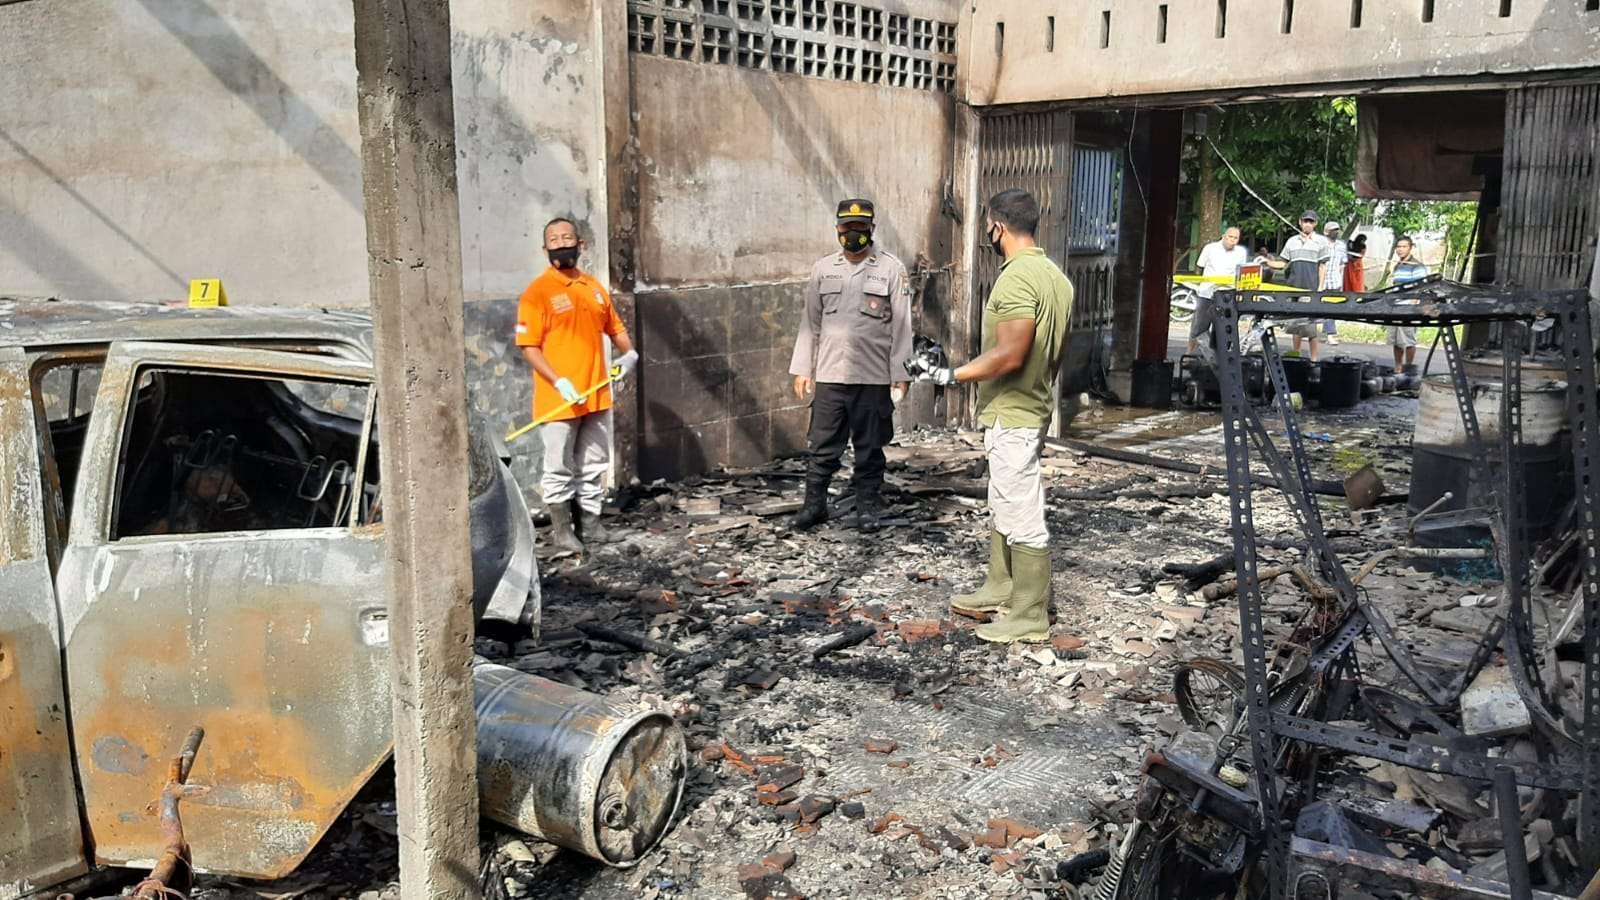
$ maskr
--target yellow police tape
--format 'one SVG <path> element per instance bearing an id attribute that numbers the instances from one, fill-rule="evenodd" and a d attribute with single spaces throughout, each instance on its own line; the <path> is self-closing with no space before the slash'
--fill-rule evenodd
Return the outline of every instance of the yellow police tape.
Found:
<path id="1" fill-rule="evenodd" d="M 1213 284 L 1230 288 L 1234 287 L 1234 278 L 1226 275 L 1207 276 L 1203 275 L 1177 275 L 1172 278 L 1174 284 Z M 1246 290 L 1250 293 L 1259 292 L 1282 292 L 1311 293 L 1302 289 L 1285 285 L 1264 283 Z M 1346 302 L 1348 297 L 1323 295 L 1321 299 L 1325 302 L 1336 303 Z"/>

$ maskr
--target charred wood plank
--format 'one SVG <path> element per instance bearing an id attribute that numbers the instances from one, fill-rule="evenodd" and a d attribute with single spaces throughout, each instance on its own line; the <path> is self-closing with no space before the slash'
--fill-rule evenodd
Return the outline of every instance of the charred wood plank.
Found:
<path id="1" fill-rule="evenodd" d="M 590 639 L 611 643 L 639 651 L 675 659 L 687 658 L 687 654 L 675 646 L 640 635 L 593 623 L 577 623 L 577 629 Z"/>

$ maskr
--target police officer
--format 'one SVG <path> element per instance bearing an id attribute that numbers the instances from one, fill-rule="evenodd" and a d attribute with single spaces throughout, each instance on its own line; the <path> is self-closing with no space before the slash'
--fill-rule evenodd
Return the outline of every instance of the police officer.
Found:
<path id="1" fill-rule="evenodd" d="M 801 401 L 811 397 L 812 415 L 808 437 L 810 455 L 804 507 L 791 522 L 792 529 L 806 529 L 828 520 L 828 485 L 838 470 L 847 441 L 854 446 L 855 458 L 852 481 L 856 502 L 858 528 L 873 532 L 879 525 L 886 445 L 893 436 L 893 390 L 903 396 L 907 382 L 900 363 L 912 354 L 912 337 L 909 278 L 901 261 L 874 244 L 875 208 L 870 200 L 857 198 L 840 201 L 836 215 L 836 233 L 841 249 L 814 264 L 805 292 L 805 311 L 790 364 L 795 394 Z"/>

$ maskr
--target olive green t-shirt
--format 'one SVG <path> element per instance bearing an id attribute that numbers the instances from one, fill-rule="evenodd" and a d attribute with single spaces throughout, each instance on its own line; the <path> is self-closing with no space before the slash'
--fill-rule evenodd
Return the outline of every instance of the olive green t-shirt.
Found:
<path id="1" fill-rule="evenodd" d="M 1021 250 L 1004 264 L 985 305 L 982 322 L 982 351 L 987 352 L 997 345 L 997 326 L 1003 322 L 1029 318 L 1035 322 L 1035 336 L 1023 367 L 1005 376 L 978 384 L 979 421 L 986 427 L 1042 427 L 1052 419 L 1052 394 L 1065 344 L 1075 290 L 1060 268 L 1038 246 Z"/>

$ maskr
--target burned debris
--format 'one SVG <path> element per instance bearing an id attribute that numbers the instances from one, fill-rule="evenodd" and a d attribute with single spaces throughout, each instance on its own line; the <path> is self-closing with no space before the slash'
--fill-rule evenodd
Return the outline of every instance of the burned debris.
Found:
<path id="1" fill-rule="evenodd" d="M 1188 730 L 1146 760 L 1136 816 L 1099 882 L 1101 897 L 1231 896 L 1245 884 L 1267 897 L 1338 897 L 1356 885 L 1431 894 L 1518 897 L 1577 893 L 1587 882 L 1600 852 L 1595 773 L 1600 770 L 1600 692 L 1576 690 L 1600 677 L 1600 573 L 1588 565 L 1564 615 L 1570 582 L 1548 590 L 1549 565 L 1574 540 L 1561 533 L 1535 553 L 1532 523 L 1557 517 L 1532 513 L 1528 496 L 1554 487 L 1527 483 L 1529 449 L 1552 438 L 1525 436 L 1523 356 L 1540 324 L 1554 325 L 1578 481 L 1567 522 L 1591 522 L 1600 496 L 1584 473 L 1596 458 L 1595 380 L 1587 297 L 1580 292 L 1484 296 L 1442 286 L 1403 297 L 1361 297 L 1337 307 L 1316 295 L 1287 302 L 1241 294 L 1223 300 L 1220 365 L 1243 665 L 1200 657 L 1180 666 L 1174 688 Z M 1440 620 L 1446 612 L 1496 609 L 1459 628 L 1475 639 L 1443 654 L 1401 634 L 1359 579 L 1394 551 L 1374 551 L 1355 579 L 1333 547 L 1311 482 L 1306 450 L 1271 330 L 1263 337 L 1263 356 L 1288 449 L 1282 452 L 1245 394 L 1239 318 L 1304 315 L 1309 303 L 1330 317 L 1437 326 L 1470 463 L 1470 483 L 1450 522 L 1483 525 L 1499 588 L 1495 595 L 1473 594 L 1410 615 Z M 1251 460 L 1261 459 L 1283 486 L 1316 570 L 1296 573 L 1304 594 L 1288 621 L 1263 602 L 1268 579 L 1281 573 L 1259 565 Z M 1502 369 L 1490 389 L 1475 388 L 1455 340 L 1455 324 L 1492 321 L 1500 326 Z M 1476 399 L 1490 391 L 1498 402 L 1488 423 Z M 1412 490 L 1416 491 L 1429 447 L 1419 444 Z M 1586 627 L 1576 640 L 1554 623 L 1569 619 Z M 1562 665 L 1568 651 L 1581 662 Z"/>
<path id="2" fill-rule="evenodd" d="M 1530 880 L 1537 890 L 1573 892 L 1583 852 L 1567 798 L 1573 769 L 1547 741 L 1502 652 L 1477 652 L 1488 634 L 1511 634 L 1509 602 L 1495 586 L 1496 545 L 1440 546 L 1438 522 L 1475 521 L 1451 508 L 1410 510 L 1381 488 L 1373 505 L 1327 502 L 1363 467 L 1403 490 L 1409 474 L 1409 417 L 1382 399 L 1355 413 L 1301 412 L 1304 458 L 1250 471 L 1258 564 L 1254 579 L 1240 580 L 1222 426 L 1202 416 L 1141 442 L 1119 441 L 1119 411 L 1090 410 L 1073 440 L 1054 442 L 1044 458 L 1053 524 L 1066 545 L 1051 643 L 997 654 L 970 636 L 976 621 L 947 612 L 948 595 L 973 586 L 982 494 L 980 441 L 972 433 L 915 431 L 890 448 L 884 534 L 869 544 L 841 518 L 812 534 L 792 535 L 781 526 L 801 479 L 791 461 L 642 487 L 622 505 L 623 542 L 547 573 L 548 609 L 541 641 L 478 640 L 483 774 L 528 780 L 541 770 L 515 765 L 528 748 L 495 751 L 495 711 L 540 722 L 557 755 L 582 752 L 601 765 L 539 790 L 568 804 L 516 805 L 497 786 L 486 793 L 493 897 L 835 896 L 837 883 L 888 894 L 953 898 L 989 895 L 1093 897 L 1118 869 L 1122 896 L 1158 896 L 1175 845 L 1151 842 L 1181 822 L 1189 888 L 1223 891 L 1236 875 L 1259 887 L 1267 845 L 1254 792 L 1244 647 L 1236 630 L 1239 585 L 1258 591 L 1263 635 L 1284 675 L 1265 692 L 1285 729 L 1358 744 L 1337 754 L 1278 737 L 1284 782 L 1311 779 L 1312 794 L 1283 791 L 1288 851 L 1305 889 L 1374 870 L 1406 892 L 1507 882 L 1516 867 L 1490 789 L 1500 763 L 1525 782 L 1518 798 Z M 1581 710 L 1579 645 L 1586 623 L 1570 601 L 1583 576 L 1574 507 L 1528 548 L 1528 589 L 1544 682 L 1567 714 Z M 340 857 L 372 860 L 371 869 L 327 871 L 314 855 L 282 888 L 378 898 L 392 874 L 393 801 L 364 794 L 323 839 Z M 1362 628 L 1360 680 L 1311 674 L 1313 662 L 1356 621 L 1339 586 L 1299 528 L 1309 503 L 1318 503 L 1325 543 L 1372 614 L 1382 616 L 1426 683 L 1459 696 L 1440 706 Z M 230 879 L 202 876 L 197 898 L 251 897 Z M 1471 753 L 1494 754 L 1479 778 L 1434 769 Z M 535 695 L 496 691 L 509 672 L 526 673 Z M 648 783 L 618 784 L 623 760 L 644 763 Z M 1280 445 L 1287 430 L 1267 423 L 1271 408 L 1254 414 Z M 1317 499 L 1273 486 L 1311 484 Z"/>

